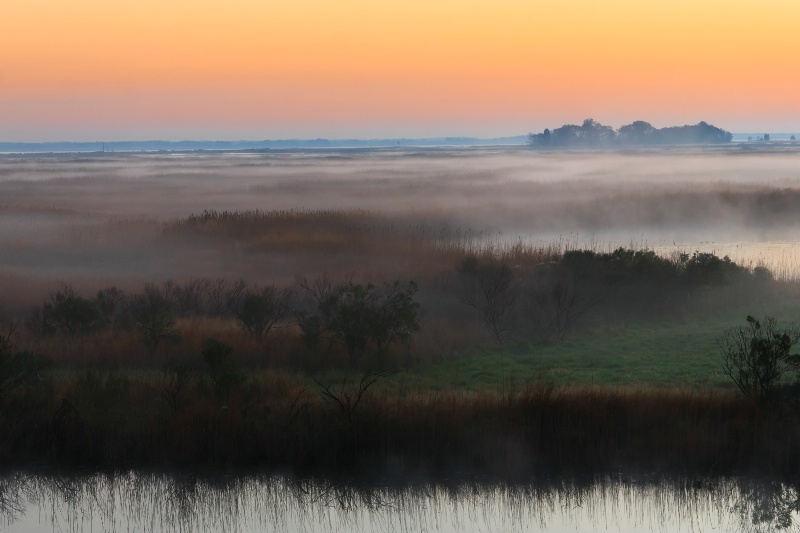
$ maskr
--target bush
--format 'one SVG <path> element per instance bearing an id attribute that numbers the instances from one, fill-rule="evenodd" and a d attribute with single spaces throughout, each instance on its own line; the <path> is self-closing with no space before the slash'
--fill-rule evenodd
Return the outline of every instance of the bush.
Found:
<path id="1" fill-rule="evenodd" d="M 514 330 L 514 313 L 517 290 L 512 270 L 506 263 L 488 262 L 480 263 L 476 257 L 470 255 L 458 266 L 458 272 L 461 285 L 461 300 L 464 304 L 477 310 L 482 320 L 488 327 L 497 342 L 503 342 L 505 336 Z"/>
<path id="2" fill-rule="evenodd" d="M 747 326 L 729 329 L 725 332 L 720 342 L 724 358 L 723 369 L 725 374 L 731 378 L 743 394 L 763 402 L 774 398 L 781 381 L 787 376 L 800 370 L 800 356 L 791 354 L 791 349 L 800 339 L 800 330 L 793 326 L 781 330 L 774 318 L 768 317 L 762 322 L 751 316 L 747 316 Z"/>
<path id="3" fill-rule="evenodd" d="M 412 333 L 419 329 L 418 320 L 419 304 L 412 299 L 417 289 L 415 282 L 404 284 L 397 281 L 391 284 L 384 284 L 380 289 L 372 284 L 362 285 L 351 282 L 338 286 L 320 305 L 321 314 L 325 317 L 326 327 L 337 341 L 344 345 L 352 362 L 359 360 L 369 345 L 373 345 L 379 356 L 395 341 L 409 339 Z"/>
<path id="4" fill-rule="evenodd" d="M 260 343 L 268 335 L 270 331 L 289 315 L 291 294 L 290 290 L 280 290 L 272 286 L 245 291 L 232 299 L 231 306 L 240 327 Z"/>
<path id="5" fill-rule="evenodd" d="M 419 305 L 414 298 L 418 288 L 416 283 L 412 281 L 406 283 L 398 281 L 377 286 L 370 283 L 363 285 L 350 281 L 335 286 L 328 278 L 324 277 L 313 281 L 298 280 L 298 285 L 316 305 L 316 310 L 298 309 L 294 313 L 302 332 L 301 336 L 311 349 L 318 346 L 324 334 L 328 339 L 338 342 L 345 348 L 351 363 L 358 363 L 366 352 L 372 348 L 379 358 L 384 356 L 392 344 L 403 341 L 409 341 L 414 332 L 419 330 Z"/>
<path id="6" fill-rule="evenodd" d="M 129 311 L 132 329 L 151 355 L 154 355 L 162 341 L 178 342 L 181 336 L 176 327 L 176 323 L 168 301 L 161 290 L 151 284 L 147 284 L 143 294 L 136 295 L 132 300 Z"/>
<path id="7" fill-rule="evenodd" d="M 215 339 L 209 339 L 205 341 L 202 356 L 208 367 L 211 379 L 214 385 L 218 400 L 221 402 L 227 401 L 230 393 L 240 385 L 244 379 L 242 374 L 235 362 L 231 356 L 233 349 L 232 347 Z"/>
<path id="8" fill-rule="evenodd" d="M 41 377 L 41 373 L 49 366 L 50 362 L 47 358 L 28 351 L 17 351 L 11 340 L 15 327 L 12 323 L 5 334 L 0 333 L 0 398 L 17 387 L 34 382 Z"/>
<path id="9" fill-rule="evenodd" d="M 63 331 L 71 335 L 85 334 L 99 327 L 101 318 L 100 311 L 95 303 L 78 295 L 70 285 L 65 285 L 61 290 L 51 293 L 48 300 L 43 309 L 43 314 L 49 322 L 52 329 Z"/>

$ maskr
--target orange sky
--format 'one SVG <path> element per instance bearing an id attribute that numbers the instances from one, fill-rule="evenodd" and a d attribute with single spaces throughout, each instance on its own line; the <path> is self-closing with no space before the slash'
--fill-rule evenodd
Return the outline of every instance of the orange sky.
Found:
<path id="1" fill-rule="evenodd" d="M 800 4 L 797 0 L 727 1 L 531 0 L 457 1 L 309 0 L 294 2 L 231 0 L 225 3 L 206 0 L 158 2 L 151 0 L 31 0 L 0 6 L 0 141 L 54 140 L 338 138 L 460 135 L 485 136 L 522 134 L 590 117 L 616 127 L 640 118 L 659 126 L 707 121 L 733 131 L 800 131 Z"/>

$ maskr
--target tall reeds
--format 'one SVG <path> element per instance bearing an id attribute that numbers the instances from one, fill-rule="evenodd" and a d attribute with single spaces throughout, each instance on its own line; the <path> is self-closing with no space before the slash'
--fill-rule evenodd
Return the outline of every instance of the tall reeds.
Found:
<path id="1" fill-rule="evenodd" d="M 442 476 L 459 472 L 510 478 L 552 474 L 639 471 L 694 475 L 800 475 L 800 461 L 795 450 L 800 428 L 797 417 L 766 409 L 731 393 L 662 389 L 556 388 L 539 382 L 518 392 L 412 392 L 401 397 L 370 389 L 354 411 L 345 414 L 325 398 L 323 389 L 266 375 L 250 376 L 222 398 L 213 393 L 214 383 L 200 371 L 192 375 L 177 404 L 166 400 L 167 378 L 129 376 L 117 373 L 87 371 L 74 377 L 19 391 L 2 399 L 0 461 L 7 466 L 46 464 L 103 468 L 158 467 L 267 468 L 304 474 L 345 473 L 374 476 L 421 472 Z"/>

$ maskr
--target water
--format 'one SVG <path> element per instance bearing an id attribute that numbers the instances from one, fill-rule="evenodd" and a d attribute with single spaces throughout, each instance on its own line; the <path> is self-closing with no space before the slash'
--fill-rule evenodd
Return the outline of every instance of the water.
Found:
<path id="1" fill-rule="evenodd" d="M 799 487 L 777 482 L 736 479 L 671 480 L 615 476 L 592 480 L 564 480 L 511 485 L 479 481 L 451 482 L 417 480 L 399 485 L 362 485 L 316 480 L 296 480 L 272 476 L 200 478 L 162 474 L 132 472 L 114 476 L 99 474 L 80 476 L 10 474 L 0 479 L 0 529 L 11 532 L 48 531 L 161 531 L 191 532 L 212 531 L 341 532 L 380 531 L 390 532 L 569 531 L 649 531 L 670 532 L 798 530 Z"/>

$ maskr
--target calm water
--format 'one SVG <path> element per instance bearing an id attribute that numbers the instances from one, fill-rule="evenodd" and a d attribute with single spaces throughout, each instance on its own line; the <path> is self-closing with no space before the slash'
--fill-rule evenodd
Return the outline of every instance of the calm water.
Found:
<path id="1" fill-rule="evenodd" d="M 12 532 L 51 531 L 245 531 L 309 532 L 326 531 L 446 532 L 499 531 L 749 531 L 798 530 L 799 487 L 773 482 L 730 479 L 674 481 L 643 478 L 617 477 L 588 481 L 567 480 L 556 482 L 513 485 L 483 482 L 433 483 L 420 480 L 400 486 L 368 486 L 263 476 L 204 479 L 160 474 L 130 473 L 116 476 L 94 475 L 80 477 L 18 474 L 5 475 L 0 482 L 0 530 Z"/>

